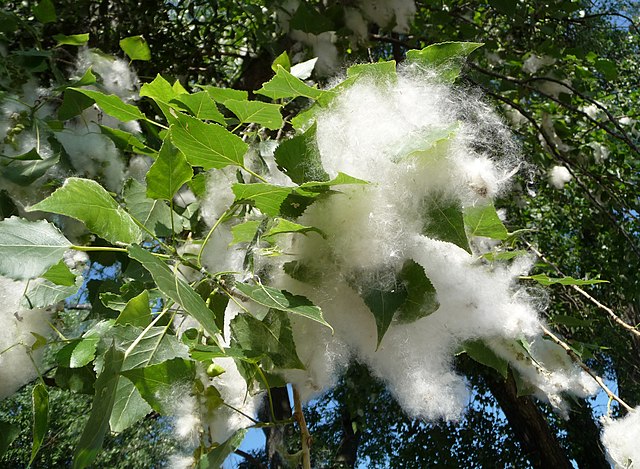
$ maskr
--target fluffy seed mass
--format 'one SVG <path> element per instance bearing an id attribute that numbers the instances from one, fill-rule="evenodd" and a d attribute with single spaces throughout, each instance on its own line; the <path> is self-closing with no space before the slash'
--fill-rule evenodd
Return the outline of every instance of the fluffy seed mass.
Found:
<path id="1" fill-rule="evenodd" d="M 437 237 L 429 227 L 438 226 L 450 206 L 463 210 L 487 206 L 508 188 L 509 179 L 521 164 L 518 150 L 501 118 L 471 91 L 459 91 L 439 80 L 434 72 L 408 67 L 393 81 L 359 79 L 316 116 L 317 146 L 323 168 L 332 178 L 342 173 L 368 181 L 367 185 L 347 185 L 335 187 L 340 192 L 313 203 L 296 222 L 321 229 L 322 234 L 280 236 L 278 246 L 281 256 L 261 259 L 255 272 L 268 278 L 270 285 L 313 300 L 335 331 L 303 318 L 291 319 L 296 351 L 306 370 L 283 370 L 285 378 L 297 386 L 306 400 L 333 386 L 338 374 L 353 358 L 365 363 L 376 376 L 383 380 L 410 416 L 429 419 L 457 419 L 470 399 L 465 379 L 453 370 L 453 358 L 467 340 L 481 340 L 530 380 L 536 394 L 562 409 L 561 393 L 570 392 L 583 396 L 594 392 L 595 387 L 560 348 L 542 339 L 536 302 L 517 283 L 518 276 L 527 274 L 532 261 L 527 258 L 500 265 L 481 260 L 482 250 L 496 246 L 486 239 L 471 239 L 471 251 Z M 395 316 L 378 344 L 380 330 L 367 299 L 368 291 L 392 293 L 408 286 L 400 274 L 408 262 L 422 270 L 438 294 L 435 312 L 422 305 L 416 321 L 406 322 Z M 213 177 L 204 204 L 213 213 L 221 213 L 220 201 L 228 202 L 229 187 L 222 177 Z M 313 274 L 311 279 L 294 279 L 285 272 L 285 266 L 293 260 Z M 516 345 L 522 341 L 531 344 L 532 357 L 524 364 Z M 220 225 L 220 238 L 230 226 Z"/>

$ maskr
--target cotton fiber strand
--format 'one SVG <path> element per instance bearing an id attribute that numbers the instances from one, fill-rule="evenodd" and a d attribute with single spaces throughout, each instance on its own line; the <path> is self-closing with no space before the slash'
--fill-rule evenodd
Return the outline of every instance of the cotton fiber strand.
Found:
<path id="1" fill-rule="evenodd" d="M 601 440 L 605 448 L 610 463 L 617 469 L 635 468 L 640 466 L 640 407 L 637 407 L 625 417 L 615 420 L 605 417 L 603 420 L 603 430 L 601 436 Z"/>
<path id="2" fill-rule="evenodd" d="M 501 119 L 476 96 L 465 91 L 463 95 L 438 81 L 431 72 L 409 68 L 400 74 L 396 83 L 369 82 L 364 78 L 343 93 L 317 115 L 317 143 L 323 167 L 333 178 L 340 172 L 371 182 L 366 185 L 339 186 L 340 192 L 311 205 L 297 222 L 320 228 L 326 237 L 293 235 L 280 240 L 285 259 L 272 260 L 271 285 L 312 299 L 335 330 L 334 336 L 327 328 L 302 318 L 291 321 L 298 353 L 307 370 L 285 370 L 285 377 L 296 385 L 305 398 L 311 398 L 334 384 L 336 375 L 354 357 L 366 364 L 375 375 L 384 381 L 410 417 L 457 419 L 470 399 L 466 380 L 452 370 L 453 357 L 464 340 L 481 339 L 490 344 L 511 343 L 523 337 L 545 358 L 550 371 L 536 378 L 540 396 L 558 406 L 557 396 L 567 390 L 583 396 L 594 391 L 585 374 L 569 361 L 557 359 L 541 345 L 540 322 L 534 301 L 517 287 L 517 277 L 527 273 L 531 264 L 528 258 L 505 267 L 482 264 L 476 256 L 451 243 L 432 239 L 422 233 L 430 221 L 426 208 L 439 200 L 466 208 L 486 204 L 505 191 L 520 162 L 517 149 Z M 420 265 L 436 289 L 440 306 L 434 313 L 408 324 L 393 322 L 378 346 L 375 319 L 359 293 L 374 288 L 387 292 L 398 286 L 397 274 L 408 259 Z M 295 258 L 317 275 L 312 284 L 302 283 L 281 272 L 281 263 Z M 429 147 L 429 135 L 444 137 Z"/>

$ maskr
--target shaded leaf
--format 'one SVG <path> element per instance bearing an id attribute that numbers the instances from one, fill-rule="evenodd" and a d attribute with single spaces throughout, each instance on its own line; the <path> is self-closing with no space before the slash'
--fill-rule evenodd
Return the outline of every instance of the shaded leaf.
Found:
<path id="1" fill-rule="evenodd" d="M 303 133 L 288 140 L 281 142 L 274 154 L 277 165 L 292 181 L 298 184 L 314 181 L 325 182 L 329 180 L 329 176 L 324 170 L 317 145 L 316 138 L 317 126 L 314 124 Z"/>
<path id="2" fill-rule="evenodd" d="M 26 186 L 31 184 L 44 175 L 47 171 L 58 163 L 60 158 L 58 154 L 42 160 L 35 148 L 28 153 L 11 158 L 8 162 L 4 162 L 0 168 L 2 172 L 2 176 L 15 183 L 22 186 Z"/>
<path id="3" fill-rule="evenodd" d="M 471 252 L 465 231 L 462 209 L 460 203 L 455 200 L 448 200 L 441 197 L 435 197 L 427 201 L 426 206 L 426 221 L 423 230 L 423 234 L 436 239 L 453 243 L 469 252 Z"/>
<path id="4" fill-rule="evenodd" d="M 0 274 L 15 279 L 28 279 L 38 277 L 61 260 L 64 252 L 72 245 L 55 226 L 43 220 L 32 222 L 16 217 L 0 220 Z"/>
<path id="5" fill-rule="evenodd" d="M 375 319 L 377 332 L 377 346 L 379 346 L 394 317 L 395 313 L 406 300 L 407 296 L 406 290 L 398 288 L 391 291 L 387 291 L 375 288 L 368 288 L 359 292 L 360 295 L 369 309 L 372 313 Z"/>
<path id="6" fill-rule="evenodd" d="M 66 180 L 63 186 L 59 188 L 47 198 L 26 210 L 31 211 L 40 210 L 65 215 L 83 221 L 89 230 L 106 240 L 114 244 L 118 242 L 125 243 L 131 243 L 140 242 L 143 238 L 143 233 L 128 213 L 124 211 L 107 191 L 94 181 L 86 179 L 71 177 Z"/>
<path id="7" fill-rule="evenodd" d="M 78 368 L 71 368 L 60 366 L 56 367 L 56 372 L 54 378 L 57 386 L 77 393 L 88 394 L 93 394 L 96 377 L 91 365 Z"/>
<path id="8" fill-rule="evenodd" d="M 347 77 L 350 78 L 356 77 L 361 78 L 368 78 L 380 83 L 384 83 L 386 82 L 393 83 L 397 80 L 396 65 L 395 59 L 390 61 L 372 63 L 358 64 L 350 66 L 347 70 Z"/>
<path id="9" fill-rule="evenodd" d="M 207 456 L 208 467 L 215 468 L 223 467 L 223 464 L 227 457 L 239 447 L 244 439 L 247 429 L 238 429 L 231 437 L 211 451 Z"/>
<path id="10" fill-rule="evenodd" d="M 290 20 L 289 25 L 290 29 L 295 30 L 300 30 L 304 32 L 315 34 L 319 34 L 326 31 L 335 31 L 335 27 L 329 18 L 318 11 L 306 2 L 301 2 Z"/>
<path id="11" fill-rule="evenodd" d="M 172 231 L 178 233 L 182 231 L 183 225 L 183 221 L 181 216 L 171 210 L 165 201 L 160 199 L 152 199 L 147 197 L 147 191 L 146 187 L 135 179 L 129 179 L 124 186 L 123 194 L 128 211 L 132 216 L 149 230 L 159 237 L 166 237 L 171 235 Z M 146 237 L 150 236 L 145 233 Z"/>
<path id="12" fill-rule="evenodd" d="M 30 467 L 38 453 L 46 435 L 48 429 L 49 417 L 49 396 L 45 384 L 39 383 L 34 386 L 32 393 L 32 403 L 33 425 L 33 435 L 32 450 L 29 465 Z"/>
<path id="13" fill-rule="evenodd" d="M 245 242 L 252 242 L 261 223 L 260 221 L 252 220 L 234 226 L 231 228 L 232 236 L 233 236 L 231 244 L 235 244 Z"/>
<path id="14" fill-rule="evenodd" d="M 58 110 L 58 118 L 62 120 L 66 120 L 82 113 L 86 109 L 94 104 L 94 100 L 88 96 L 76 90 L 72 87 L 70 87 L 65 90 L 62 103 Z"/>
<path id="15" fill-rule="evenodd" d="M 117 388 L 113 408 L 109 420 L 109 425 L 112 432 L 120 433 L 146 416 L 152 410 L 148 403 L 143 399 L 139 392 L 131 381 L 124 377 L 120 377 Z"/>
<path id="16" fill-rule="evenodd" d="M 6 452 L 11 444 L 17 437 L 20 433 L 20 428 L 14 425 L 4 421 L 0 421 L 0 457 L 2 457 Z"/>
<path id="17" fill-rule="evenodd" d="M 466 341 L 462 346 L 462 351 L 466 353 L 475 361 L 479 363 L 492 368 L 499 372 L 504 379 L 506 379 L 508 374 L 508 361 L 497 355 L 497 354 L 481 340 L 474 340 L 470 341 Z"/>
<path id="18" fill-rule="evenodd" d="M 75 285 L 68 286 L 55 284 L 47 280 L 39 279 L 30 283 L 29 288 L 22 299 L 21 304 L 28 308 L 43 308 L 57 303 L 77 293 L 79 289 L 79 285 Z"/>
<path id="19" fill-rule="evenodd" d="M 398 277 L 398 281 L 401 287 L 406 290 L 407 294 L 405 302 L 399 308 L 395 318 L 401 323 L 409 323 L 434 313 L 440 306 L 435 288 L 425 273 L 424 268 L 412 260 L 407 260 Z"/>
<path id="20" fill-rule="evenodd" d="M 264 319 L 260 320 L 249 314 L 239 314 L 231 321 L 230 326 L 234 342 L 243 350 L 256 355 L 263 355 L 269 358 L 275 367 L 284 368 L 305 369 L 297 354 L 289 319 L 286 312 L 274 309 L 270 309 Z"/>
<path id="21" fill-rule="evenodd" d="M 211 96 L 214 101 L 224 104 L 228 100 L 248 100 L 248 92 L 243 90 L 237 90 L 229 88 L 223 88 L 212 86 L 203 86 L 206 92 Z"/>
<path id="22" fill-rule="evenodd" d="M 44 24 L 57 21 L 57 17 L 55 8 L 51 0 L 41 0 L 32 10 L 34 15 L 39 22 Z"/>
<path id="23" fill-rule="evenodd" d="M 123 371 L 122 375 L 132 381 L 140 394 L 151 407 L 158 412 L 165 414 L 173 411 L 174 403 L 175 386 L 185 382 L 189 382 L 194 379 L 196 370 L 195 366 L 193 362 L 179 358 L 175 358 L 161 363 L 140 368 Z"/>
<path id="24" fill-rule="evenodd" d="M 95 392 L 91 412 L 75 451 L 73 465 L 73 469 L 83 469 L 92 463 L 100 450 L 109 427 L 109 420 L 115 401 L 120 373 L 124 358 L 124 354 L 112 345 L 107 352 L 104 360 L 105 366 L 95 382 Z"/>

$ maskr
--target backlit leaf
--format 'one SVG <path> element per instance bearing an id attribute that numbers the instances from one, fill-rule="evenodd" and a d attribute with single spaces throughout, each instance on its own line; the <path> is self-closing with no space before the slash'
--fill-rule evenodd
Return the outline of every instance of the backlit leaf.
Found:
<path id="1" fill-rule="evenodd" d="M 81 34 L 69 35 L 59 34 L 53 35 L 53 39 L 57 41 L 58 45 L 84 46 L 89 41 L 90 33 L 85 33 Z"/>
<path id="2" fill-rule="evenodd" d="M 180 94 L 173 98 L 170 104 L 180 104 L 198 119 L 207 120 L 211 120 L 221 124 L 225 124 L 225 119 L 221 112 L 218 109 L 214 101 L 206 90 L 191 94 Z"/>
<path id="3" fill-rule="evenodd" d="M 329 175 L 324 171 L 316 141 L 316 132 L 317 126 L 314 124 L 302 134 L 296 136 L 288 140 L 281 142 L 275 152 L 275 159 L 278 166 L 292 181 L 298 184 L 302 184 L 311 181 L 329 181 Z"/>
<path id="4" fill-rule="evenodd" d="M 119 41 L 119 44 L 121 48 L 131 60 L 138 60 L 147 61 L 151 59 L 151 54 L 148 43 L 143 36 L 138 35 L 125 38 Z"/>
<path id="5" fill-rule="evenodd" d="M 29 467 L 35 459 L 47 433 L 49 421 L 49 396 L 45 384 L 39 383 L 34 386 L 32 393 L 33 425 L 33 439 L 31 457 L 30 456 Z"/>
<path id="6" fill-rule="evenodd" d="M 461 69 L 461 62 L 472 52 L 483 45 L 482 43 L 464 42 L 445 42 L 430 45 L 421 50 L 411 50 L 407 52 L 406 57 L 407 62 L 412 63 L 416 63 L 431 68 L 439 68 L 440 75 L 444 80 L 453 82 L 459 76 Z"/>
<path id="7" fill-rule="evenodd" d="M 280 214 L 280 207 L 282 203 L 292 191 L 293 189 L 288 187 L 278 186 L 264 183 L 246 184 L 241 184 L 237 183 L 232 185 L 232 190 L 236 198 L 236 202 L 251 201 L 254 206 L 267 215 L 274 216 Z"/>
<path id="8" fill-rule="evenodd" d="M 423 230 L 423 234 L 436 239 L 453 243 L 471 253 L 464 227 L 464 222 L 462 210 L 460 203 L 455 200 L 450 200 L 440 197 L 436 197 L 427 201 L 426 212 L 426 221 Z"/>
<path id="9" fill-rule="evenodd" d="M 69 88 L 85 95 L 90 98 L 107 114 L 124 122 L 135 120 L 145 120 L 146 118 L 137 107 L 122 101 L 118 96 L 110 94 L 108 95 L 97 91 L 80 88 Z"/>
<path id="10" fill-rule="evenodd" d="M 193 177 L 193 170 L 187 161 L 183 153 L 173 146 L 170 140 L 165 139 L 156 160 L 149 169 L 146 176 L 147 188 L 147 196 L 154 199 L 172 200 L 179 189 Z"/>
<path id="11" fill-rule="evenodd" d="M 470 236 L 478 236 L 501 240 L 506 239 L 509 235 L 507 230 L 500 219 L 493 204 L 485 204 L 466 208 L 463 213 L 464 222 L 468 230 Z"/>
<path id="12" fill-rule="evenodd" d="M 314 100 L 324 93 L 323 91 L 308 85 L 298 78 L 293 75 L 283 67 L 279 65 L 276 68 L 276 75 L 269 81 L 264 84 L 256 93 L 270 98 L 274 100 L 286 98 L 306 97 Z"/>
<path id="13" fill-rule="evenodd" d="M 235 114 L 241 123 L 256 123 L 269 129 L 276 130 L 282 127 L 283 121 L 280 110 L 281 106 L 277 104 L 264 103 L 259 101 L 233 100 L 226 100 L 223 105 Z"/>

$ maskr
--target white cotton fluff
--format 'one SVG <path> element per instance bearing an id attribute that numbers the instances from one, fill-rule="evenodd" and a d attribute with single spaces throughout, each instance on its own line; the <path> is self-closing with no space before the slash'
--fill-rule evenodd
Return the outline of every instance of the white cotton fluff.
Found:
<path id="1" fill-rule="evenodd" d="M 187 392 L 182 394 L 179 399 L 174 402 L 172 415 L 175 435 L 189 446 L 197 446 L 199 439 L 202 430 L 202 423 L 200 413 L 200 407 L 196 397 Z"/>
<path id="2" fill-rule="evenodd" d="M 548 56 L 539 56 L 535 54 L 531 54 L 524 62 L 522 67 L 523 71 L 529 74 L 534 74 L 541 68 L 545 66 L 552 65 L 557 61 L 553 58 Z"/>
<path id="3" fill-rule="evenodd" d="M 261 399 L 261 395 L 250 395 L 247 387 L 247 383 L 238 370 L 237 366 L 232 358 L 220 358 L 213 362 L 225 369 L 224 373 L 217 377 L 211 379 L 210 383 L 215 386 L 226 404 L 214 410 L 212 416 L 206 421 L 213 442 L 222 443 L 232 436 L 237 430 L 251 426 L 255 423 L 244 415 L 255 418 Z"/>
<path id="4" fill-rule="evenodd" d="M 320 75 L 329 75 L 335 72 L 339 66 L 338 50 L 335 44 L 336 40 L 336 35 L 334 31 L 326 31 L 319 34 L 308 33 L 298 30 L 293 30 L 290 34 L 291 38 L 304 44 L 312 48 L 314 56 L 318 58 L 315 69 Z"/>
<path id="5" fill-rule="evenodd" d="M 222 169 L 215 169 L 208 172 L 206 178 L 206 191 L 204 197 L 201 198 L 200 213 L 201 217 L 208 226 L 213 226 L 221 215 L 229 208 L 235 199 L 235 196 L 232 191 L 232 185 L 238 182 L 236 175 L 236 168 L 232 167 L 227 167 Z"/>
<path id="6" fill-rule="evenodd" d="M 602 443 L 605 448 L 609 462 L 613 465 L 615 469 L 623 469 L 640 467 L 640 424 L 640 407 L 636 407 L 633 411 L 628 413 L 625 417 L 615 420 L 605 417 L 603 419 L 603 430 L 601 436 Z"/>
<path id="7" fill-rule="evenodd" d="M 65 149 L 74 168 L 80 176 L 101 180 L 109 191 L 118 192 L 122 189 L 126 166 L 117 148 L 109 138 L 101 134 L 99 126 L 95 123 L 91 122 L 87 124 L 68 122 L 65 130 L 55 135 Z"/>
<path id="8" fill-rule="evenodd" d="M 327 237 L 293 235 L 280 241 L 285 257 L 272 261 L 274 273 L 269 284 L 309 298 L 322 309 L 325 318 L 335 331 L 299 317 L 292 322 L 297 351 L 307 370 L 285 370 L 284 376 L 298 387 L 304 398 L 311 398 L 334 384 L 338 372 L 355 356 L 386 384 L 410 417 L 457 419 L 470 398 L 465 379 L 452 371 L 452 359 L 462 342 L 472 339 L 507 341 L 525 337 L 534 344 L 541 337 L 540 322 L 532 300 L 516 288 L 517 277 L 528 272 L 530 260 L 516 261 L 508 267 L 487 266 L 457 245 L 422 236 L 427 203 L 435 199 L 456 201 L 464 207 L 487 203 L 504 190 L 518 163 L 508 132 L 494 112 L 472 95 L 461 96 L 428 75 L 409 69 L 400 74 L 397 83 L 372 83 L 362 79 L 346 91 L 317 116 L 317 141 L 323 168 L 334 178 L 339 171 L 371 182 L 367 185 L 336 186 L 340 192 L 311 205 L 297 222 L 320 228 Z M 435 313 L 408 324 L 392 323 L 378 348 L 375 319 L 357 291 L 369 288 L 391 289 L 397 286 L 396 275 L 407 259 L 420 264 L 437 291 L 440 307 Z M 555 397 L 564 390 L 583 395 L 591 391 L 584 374 L 573 364 L 561 360 L 551 363 L 552 374 L 538 379 L 541 396 L 557 405 Z M 294 280 L 279 269 L 292 258 L 304 264 L 317 276 L 310 284 Z M 451 136 L 430 148 L 418 145 L 433 134 Z M 413 149 L 413 156 L 403 157 Z"/>
<path id="9" fill-rule="evenodd" d="M 407 33 L 410 28 L 410 24 L 416 11 L 415 1 L 411 0 L 361 0 L 358 4 L 364 15 L 371 21 L 383 28 L 393 26 L 392 31 L 399 33 Z"/>
<path id="10" fill-rule="evenodd" d="M 146 175 L 154 161 L 151 157 L 144 155 L 135 155 L 130 159 L 125 178 L 126 179 L 132 178 L 144 184 Z"/>
<path id="11" fill-rule="evenodd" d="M 566 183 L 572 180 L 572 175 L 566 167 L 557 165 L 553 167 L 549 173 L 549 181 L 552 186 L 556 189 L 563 189 Z"/>
<path id="12" fill-rule="evenodd" d="M 12 280 L 4 277 L 0 277 L 0 336 L 0 400 L 12 394 L 23 385 L 32 380 L 38 375 L 35 367 L 42 360 L 42 349 L 38 350 L 33 353 L 34 364 L 29 357 L 27 350 L 36 340 L 31 332 L 44 336 L 50 335 L 50 328 L 48 323 L 49 313 L 44 309 L 25 309 L 19 304 L 26 287 L 26 282 Z"/>
<path id="13" fill-rule="evenodd" d="M 180 454 L 174 454 L 169 457 L 166 464 L 167 469 L 192 469 L 196 464 L 194 457 Z"/>
<path id="14" fill-rule="evenodd" d="M 76 66 L 76 74 L 78 78 L 85 73 L 89 67 L 102 78 L 102 85 L 108 94 L 114 94 L 126 101 L 137 99 L 139 82 L 137 76 L 126 61 L 94 52 L 85 47 L 79 50 Z"/>

